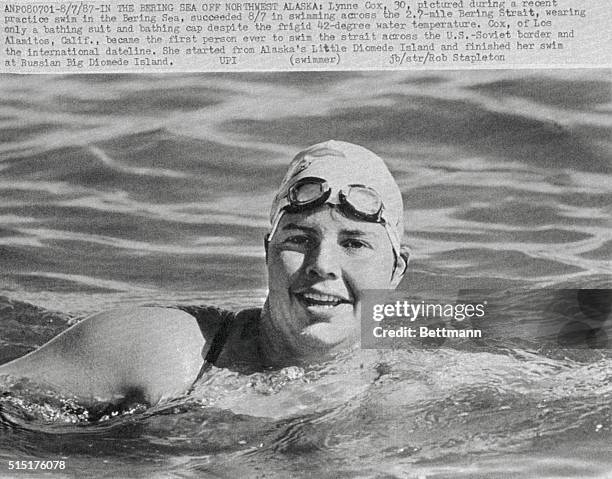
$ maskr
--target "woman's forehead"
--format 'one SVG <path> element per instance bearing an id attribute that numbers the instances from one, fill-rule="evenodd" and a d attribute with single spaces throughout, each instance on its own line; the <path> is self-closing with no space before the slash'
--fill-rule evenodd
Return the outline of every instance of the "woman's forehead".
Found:
<path id="1" fill-rule="evenodd" d="M 300 229 L 311 229 L 320 234 L 330 234 L 351 233 L 357 235 L 380 236 L 382 237 L 386 235 L 384 228 L 381 224 L 369 222 L 347 217 L 331 205 L 326 204 L 318 208 L 298 213 L 291 213 L 285 212 L 280 222 L 279 227 L 280 230 Z"/>

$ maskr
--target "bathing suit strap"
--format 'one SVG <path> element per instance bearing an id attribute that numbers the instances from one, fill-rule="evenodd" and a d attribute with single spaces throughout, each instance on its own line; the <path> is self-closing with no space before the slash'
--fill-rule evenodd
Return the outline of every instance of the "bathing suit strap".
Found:
<path id="1" fill-rule="evenodd" d="M 208 351 L 198 374 L 190 387 L 189 392 L 191 392 L 196 384 L 202 377 L 215 363 L 220 355 L 232 329 L 234 322 L 235 314 L 228 311 L 223 311 L 222 314 L 223 320 L 219 328 L 212 339 L 211 345 Z"/>
<path id="2" fill-rule="evenodd" d="M 205 358 L 205 363 L 214 364 L 217 360 L 223 349 L 231 331 L 232 327 L 234 324 L 235 314 L 231 312 L 226 312 L 223 319 L 224 319 L 215 335 Z"/>
<path id="3" fill-rule="evenodd" d="M 196 318 L 202 330 L 206 327 L 203 325 L 217 325 L 216 330 L 212 336 L 209 348 L 199 372 L 196 378 L 190 387 L 189 392 L 193 390 L 194 386 L 211 367 L 216 364 L 232 332 L 236 331 L 241 339 L 251 338 L 258 335 L 259 321 L 261 313 L 261 308 L 254 308 L 243 310 L 237 313 L 220 309 L 215 307 L 187 306 L 179 306 L 180 309 L 190 314 Z"/>
<path id="4" fill-rule="evenodd" d="M 206 355 L 196 378 L 189 389 L 190 393 L 193 389 L 195 384 L 211 367 L 216 361 L 220 355 L 232 329 L 236 314 L 230 311 L 226 311 L 216 307 L 206 306 L 189 306 L 179 305 L 174 307 L 181 310 L 195 317 L 205 337 L 209 335 L 203 331 L 215 331 L 211 341 L 209 349 Z"/>

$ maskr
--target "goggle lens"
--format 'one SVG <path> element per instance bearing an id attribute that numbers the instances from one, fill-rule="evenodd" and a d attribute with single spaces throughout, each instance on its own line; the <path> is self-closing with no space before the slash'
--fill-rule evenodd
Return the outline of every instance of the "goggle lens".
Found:
<path id="1" fill-rule="evenodd" d="M 373 189 L 360 185 L 358 186 L 351 186 L 345 196 L 346 201 L 357 211 L 366 215 L 376 215 L 382 210 L 382 201 L 378 195 Z"/>
<path id="2" fill-rule="evenodd" d="M 292 203 L 300 205 L 307 204 L 317 200 L 325 193 L 324 187 L 324 183 L 304 183 L 300 185 L 296 185 L 291 191 L 291 197 L 290 199 Z"/>

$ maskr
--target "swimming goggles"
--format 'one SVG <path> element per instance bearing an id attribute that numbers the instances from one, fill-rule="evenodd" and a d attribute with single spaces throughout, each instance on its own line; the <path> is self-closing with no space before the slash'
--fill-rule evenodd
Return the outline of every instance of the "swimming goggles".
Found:
<path id="1" fill-rule="evenodd" d="M 332 194 L 332 188 L 326 180 L 318 177 L 303 177 L 288 188 L 286 196 L 287 205 L 281 208 L 280 212 L 298 213 L 318 207 L 326 203 L 334 204 L 344 215 L 368 222 L 377 223 L 383 225 L 391 241 L 394 252 L 398 258 L 400 254 L 399 240 L 384 217 L 384 204 L 378 193 L 372 188 L 359 184 L 351 184 L 339 189 L 337 203 L 329 200 Z M 268 237 L 272 238 L 280 222 L 282 214 L 278 214 Z"/>

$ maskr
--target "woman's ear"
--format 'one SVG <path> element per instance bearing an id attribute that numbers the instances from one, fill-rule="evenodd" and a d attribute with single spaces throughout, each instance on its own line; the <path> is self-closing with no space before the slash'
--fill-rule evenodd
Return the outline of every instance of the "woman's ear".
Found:
<path id="1" fill-rule="evenodd" d="M 410 251 L 408 247 L 403 244 L 400 249 L 400 254 L 399 258 L 397 258 L 392 276 L 391 283 L 392 288 L 395 289 L 399 285 L 403 278 L 407 269 L 410 257 Z"/>

